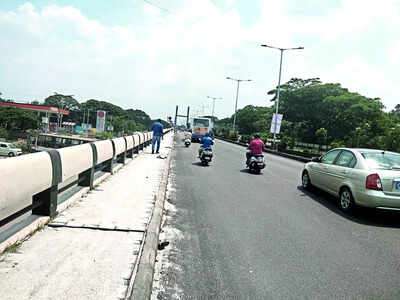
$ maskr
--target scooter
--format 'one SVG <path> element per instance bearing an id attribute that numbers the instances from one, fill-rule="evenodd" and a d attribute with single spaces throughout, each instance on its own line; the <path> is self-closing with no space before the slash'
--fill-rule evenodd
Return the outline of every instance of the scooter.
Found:
<path id="1" fill-rule="evenodd" d="M 187 148 L 188 147 L 191 145 L 191 140 L 188 138 L 186 138 L 184 142 L 184 144 Z"/>
<path id="2" fill-rule="evenodd" d="M 265 160 L 263 155 L 262 154 L 260 155 L 252 155 L 249 160 L 246 161 L 246 164 L 249 169 L 250 172 L 253 172 L 257 174 L 261 173 L 261 170 L 265 168 Z"/>
<path id="3" fill-rule="evenodd" d="M 200 153 L 200 159 L 201 163 L 203 166 L 207 166 L 212 159 L 213 155 L 213 153 L 212 148 L 208 147 L 210 148 L 204 148 Z"/>

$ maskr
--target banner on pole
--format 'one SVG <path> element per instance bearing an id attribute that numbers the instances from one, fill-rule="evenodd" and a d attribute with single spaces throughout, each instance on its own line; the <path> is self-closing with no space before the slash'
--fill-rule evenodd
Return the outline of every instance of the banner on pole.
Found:
<path id="1" fill-rule="evenodd" d="M 274 112 L 271 123 L 270 132 L 273 133 L 279 134 L 280 132 L 281 123 L 283 118 L 283 116 L 282 114 L 278 114 L 277 117 L 278 116 L 276 120 L 276 114 Z M 275 125 L 276 123 L 276 127 L 275 129 Z"/>
<path id="2" fill-rule="evenodd" d="M 99 132 L 100 132 L 104 131 L 105 127 L 105 123 L 106 113 L 105 111 L 100 110 L 98 111 L 97 111 L 96 128 Z"/>

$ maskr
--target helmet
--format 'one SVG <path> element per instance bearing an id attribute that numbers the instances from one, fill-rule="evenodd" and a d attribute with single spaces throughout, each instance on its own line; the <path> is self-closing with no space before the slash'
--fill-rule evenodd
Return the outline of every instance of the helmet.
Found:
<path id="1" fill-rule="evenodd" d="M 210 136 L 209 132 L 207 132 L 206 131 L 205 136 L 208 136 L 206 137 Z"/>
<path id="2" fill-rule="evenodd" d="M 254 136 L 254 138 L 260 138 L 260 134 L 259 133 L 255 133 Z"/>

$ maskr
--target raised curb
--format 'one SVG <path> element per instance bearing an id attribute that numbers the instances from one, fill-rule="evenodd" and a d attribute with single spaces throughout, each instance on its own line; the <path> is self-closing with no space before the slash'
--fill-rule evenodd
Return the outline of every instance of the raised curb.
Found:
<path id="1" fill-rule="evenodd" d="M 303 157 L 289 154 L 272 150 L 266 149 L 264 149 L 264 152 L 275 155 L 288 158 L 299 161 L 304 162 L 309 162 L 312 160 L 309 158 Z M 216 138 L 226 142 L 232 143 L 238 145 L 245 147 L 249 146 L 248 145 L 243 143 L 237 142 L 227 139 L 219 137 L 214 137 Z"/>
<path id="2" fill-rule="evenodd" d="M 152 291 L 153 280 L 155 265 L 157 250 L 158 250 L 159 238 L 163 214 L 165 198 L 167 187 L 171 161 L 174 144 L 168 156 L 166 166 L 163 172 L 159 189 L 156 196 L 152 217 L 145 234 L 144 244 L 140 254 L 136 275 L 129 285 L 127 296 L 126 300 L 139 300 L 150 299 Z"/>

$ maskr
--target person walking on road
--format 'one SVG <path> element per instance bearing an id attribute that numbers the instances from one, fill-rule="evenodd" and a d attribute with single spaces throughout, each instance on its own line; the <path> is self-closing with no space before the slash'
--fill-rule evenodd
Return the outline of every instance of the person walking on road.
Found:
<path id="1" fill-rule="evenodd" d="M 154 154 L 155 146 L 156 142 L 157 144 L 156 153 L 159 153 L 160 146 L 162 134 L 163 134 L 163 126 L 161 123 L 161 119 L 157 119 L 157 121 L 152 124 L 153 137 L 152 138 L 152 154 Z"/>

